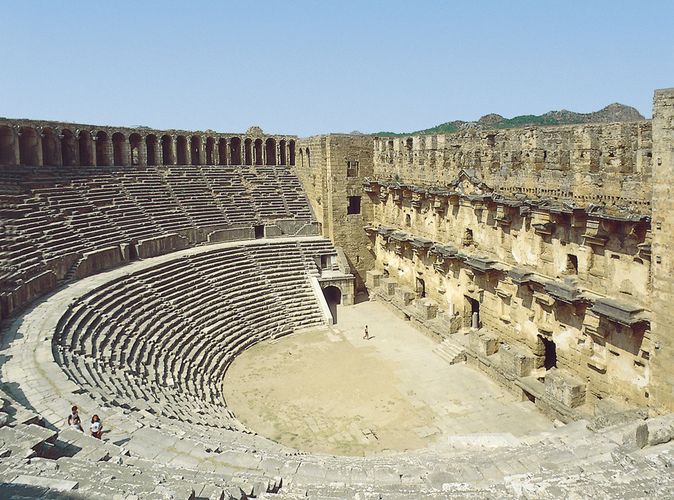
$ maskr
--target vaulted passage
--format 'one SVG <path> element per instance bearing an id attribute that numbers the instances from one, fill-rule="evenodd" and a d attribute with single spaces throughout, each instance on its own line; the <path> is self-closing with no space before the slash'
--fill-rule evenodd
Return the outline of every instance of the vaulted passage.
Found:
<path id="1" fill-rule="evenodd" d="M 141 150 L 143 143 L 142 139 L 138 133 L 134 133 L 129 136 L 129 140 L 131 161 L 131 165 L 140 165 L 144 163 L 143 153 Z"/>
<path id="2" fill-rule="evenodd" d="M 96 166 L 110 166 L 112 162 L 111 148 L 110 140 L 106 132 L 100 131 L 95 135 Z"/>
<path id="3" fill-rule="evenodd" d="M 112 138 L 113 144 L 113 164 L 119 166 L 123 166 L 128 165 L 128 151 L 125 136 L 118 132 L 113 134 Z"/>
<path id="4" fill-rule="evenodd" d="M 232 137 L 230 140 L 230 153 L 231 163 L 229 164 L 236 165 L 241 165 L 241 141 L 239 137 Z"/>
<path id="5" fill-rule="evenodd" d="M 171 165 L 175 164 L 175 156 L 174 151 L 173 140 L 171 136 L 167 135 L 163 135 L 161 138 L 161 143 L 163 162 L 164 165 Z"/>
<path id="6" fill-rule="evenodd" d="M 91 166 L 95 164 L 96 151 L 92 151 L 92 145 L 93 141 L 90 133 L 86 131 L 81 131 L 78 136 L 78 149 L 79 153 L 80 165 L 85 166 Z"/>
<path id="7" fill-rule="evenodd" d="M 61 158 L 60 145 L 52 129 L 50 128 L 44 128 L 42 131 L 42 157 L 43 159 L 42 164 L 48 166 L 57 166 L 61 164 Z"/>
<path id="8" fill-rule="evenodd" d="M 268 138 L 265 143 L 266 165 L 276 165 L 276 143 L 274 139 Z"/>
<path id="9" fill-rule="evenodd" d="M 179 135 L 176 140 L 177 152 L 177 165 L 188 165 L 188 141 L 185 136 Z"/>
<path id="10" fill-rule="evenodd" d="M 16 165 L 16 160 L 15 151 L 14 132 L 8 127 L 4 126 L 0 126 L 0 162 L 4 165 Z"/>
<path id="11" fill-rule="evenodd" d="M 20 158 L 20 165 L 40 165 L 40 161 L 41 151 L 39 147 L 38 138 L 35 129 L 27 127 L 20 127 L 19 132 Z"/>
<path id="12" fill-rule="evenodd" d="M 257 165 L 262 165 L 263 163 L 263 144 L 261 139 L 256 139 L 254 143 L 254 164 Z"/>
<path id="13" fill-rule="evenodd" d="M 145 140 L 147 155 L 147 164 L 151 166 L 158 165 L 157 150 L 158 141 L 157 140 L 157 136 L 153 134 L 148 134 Z"/>
<path id="14" fill-rule="evenodd" d="M 341 302 L 341 293 L 340 289 L 334 286 L 329 286 L 323 289 L 323 293 L 333 318 L 333 324 L 337 324 L 338 319 L 337 316 L 337 307 Z"/>
<path id="15" fill-rule="evenodd" d="M 79 164 L 78 159 L 78 154 L 79 150 L 76 138 L 71 130 L 67 129 L 61 131 L 61 144 L 62 166 L 75 166 Z"/>
<path id="16" fill-rule="evenodd" d="M 244 161 L 245 165 L 252 165 L 252 141 L 250 138 L 246 138 L 244 142 Z"/>

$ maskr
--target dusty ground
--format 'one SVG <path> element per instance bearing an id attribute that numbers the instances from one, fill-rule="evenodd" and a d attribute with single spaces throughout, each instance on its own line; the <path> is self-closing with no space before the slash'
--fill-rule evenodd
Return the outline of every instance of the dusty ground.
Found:
<path id="1" fill-rule="evenodd" d="M 552 424 L 528 402 L 517 401 L 482 373 L 464 365 L 449 365 L 432 351 L 436 344 L 377 302 L 367 302 L 339 310 L 339 324 L 329 330 L 303 332 L 255 346 L 236 358 L 225 377 L 224 390 L 228 405 L 245 425 L 268 438 L 305 451 L 345 455 L 368 455 L 385 451 L 402 451 L 464 439 L 513 437 L 550 429 Z M 369 325 L 371 340 L 363 340 L 362 333 L 365 324 Z"/>

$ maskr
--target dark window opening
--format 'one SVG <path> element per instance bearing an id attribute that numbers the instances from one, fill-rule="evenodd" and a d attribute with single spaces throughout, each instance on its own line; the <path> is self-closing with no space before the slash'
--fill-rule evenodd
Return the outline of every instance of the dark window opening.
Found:
<path id="1" fill-rule="evenodd" d="M 557 366 L 556 345 L 552 339 L 546 338 L 541 336 L 540 338 L 542 343 L 543 343 L 545 355 L 544 364 L 545 369 L 547 370 Z"/>
<path id="2" fill-rule="evenodd" d="M 466 228 L 464 233 L 463 244 L 465 246 L 471 245 L 473 242 L 473 233 L 472 229 L 468 228 Z"/>
<path id="3" fill-rule="evenodd" d="M 347 215 L 356 214 L 361 214 L 361 196 L 349 196 L 348 199 Z"/>
<path id="4" fill-rule="evenodd" d="M 425 288 L 425 284 L 424 280 L 420 278 L 416 278 L 416 290 L 417 298 L 422 298 L 426 297 Z"/>
<path id="5" fill-rule="evenodd" d="M 264 225 L 256 225 L 258 226 L 254 226 L 254 231 L 255 239 L 259 239 L 264 237 Z"/>
<path id="6" fill-rule="evenodd" d="M 472 298 L 465 295 L 464 314 L 464 326 L 469 328 L 476 329 L 480 329 L 480 305 L 478 300 Z"/>
<path id="7" fill-rule="evenodd" d="M 406 214 L 405 217 L 405 225 L 409 227 L 410 225 L 411 227 L 411 218 L 410 214 Z"/>
<path id="8" fill-rule="evenodd" d="M 347 170 L 347 177 L 357 177 L 359 174 L 359 161 L 348 161 L 346 162 Z"/>
<path id="9" fill-rule="evenodd" d="M 578 259 L 576 255 L 571 254 L 567 254 L 567 258 L 566 271 L 569 274 L 577 274 L 578 272 Z"/>

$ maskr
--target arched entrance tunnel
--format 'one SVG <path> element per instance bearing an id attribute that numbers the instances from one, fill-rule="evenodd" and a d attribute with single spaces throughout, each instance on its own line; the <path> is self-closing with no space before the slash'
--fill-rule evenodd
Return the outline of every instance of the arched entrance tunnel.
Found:
<path id="1" fill-rule="evenodd" d="M 334 286 L 328 286 L 323 289 L 323 293 L 330 311 L 332 315 L 333 319 L 333 324 L 337 324 L 337 305 L 341 303 L 341 290 Z"/>

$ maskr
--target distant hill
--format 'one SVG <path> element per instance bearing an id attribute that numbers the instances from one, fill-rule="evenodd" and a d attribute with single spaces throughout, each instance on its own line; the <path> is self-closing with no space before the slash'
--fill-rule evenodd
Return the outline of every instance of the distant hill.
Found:
<path id="1" fill-rule="evenodd" d="M 602 123 L 636 121 L 645 119 L 635 108 L 618 103 L 613 103 L 596 112 L 586 113 L 578 113 L 566 110 L 550 111 L 541 115 L 521 115 L 510 119 L 494 113 L 485 115 L 478 120 L 472 122 L 457 120 L 443 123 L 434 127 L 407 133 L 379 132 L 373 135 L 387 136 L 444 133 L 452 133 L 470 127 L 475 127 L 489 129 L 503 129 L 534 126 L 544 126 L 565 125 L 589 123 Z"/>

